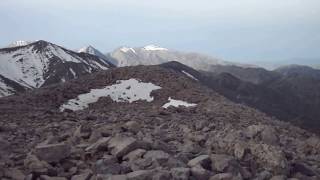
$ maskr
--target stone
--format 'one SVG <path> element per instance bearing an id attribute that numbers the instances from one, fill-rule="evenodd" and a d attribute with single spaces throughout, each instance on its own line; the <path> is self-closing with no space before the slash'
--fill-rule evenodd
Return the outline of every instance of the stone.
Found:
<path id="1" fill-rule="evenodd" d="M 71 152 L 71 150 L 70 146 L 64 143 L 59 143 L 59 144 L 41 145 L 36 146 L 35 151 L 35 155 L 41 160 L 43 160 L 47 162 L 58 162 L 70 156 Z"/>
<path id="2" fill-rule="evenodd" d="M 286 176 L 282 175 L 276 175 L 278 176 L 274 176 L 269 180 L 286 180 Z"/>
<path id="3" fill-rule="evenodd" d="M 108 180 L 127 180 L 128 179 L 126 175 L 113 175 L 109 177 Z"/>
<path id="4" fill-rule="evenodd" d="M 203 166 L 198 165 L 197 166 L 193 166 L 190 171 L 191 171 L 191 176 L 196 178 L 198 180 L 208 180 L 210 176 L 210 172 L 202 167 Z"/>
<path id="5" fill-rule="evenodd" d="M 137 150 L 132 151 L 128 154 L 123 157 L 123 160 L 133 161 L 138 159 L 142 157 L 146 152 L 146 150 L 142 149 L 135 149 Z"/>
<path id="6" fill-rule="evenodd" d="M 127 179 L 130 180 L 148 180 L 152 179 L 153 173 L 152 171 L 148 170 L 140 170 L 138 171 L 134 171 L 130 173 L 127 174 Z"/>
<path id="7" fill-rule="evenodd" d="M 129 121 L 124 124 L 124 128 L 125 128 L 133 132 L 139 132 L 140 128 L 139 122 L 138 124 L 136 121 Z"/>
<path id="8" fill-rule="evenodd" d="M 219 173 L 221 174 L 217 174 L 209 178 L 211 179 L 208 180 L 233 180 L 233 175 L 230 173 Z"/>
<path id="9" fill-rule="evenodd" d="M 262 131 L 264 127 L 261 125 L 250 125 L 252 126 L 248 126 L 246 130 L 244 132 L 246 136 L 250 138 L 254 138 L 256 135 Z"/>
<path id="10" fill-rule="evenodd" d="M 265 126 L 262 132 L 261 133 L 261 138 L 264 143 L 272 145 L 275 145 L 279 143 L 279 137 L 278 139 L 276 131 L 273 127 L 269 126 Z"/>
<path id="11" fill-rule="evenodd" d="M 104 159 L 100 159 L 97 161 L 96 162 L 94 167 L 96 175 L 97 174 L 119 174 L 121 171 L 121 166 L 117 161 L 117 160 L 114 156 L 106 155 L 102 158 Z"/>
<path id="12" fill-rule="evenodd" d="M 261 172 L 260 172 L 254 180 L 269 180 L 272 176 L 272 174 L 268 171 L 263 171 Z"/>
<path id="13" fill-rule="evenodd" d="M 200 165 L 204 168 L 206 169 L 210 169 L 211 167 L 211 160 L 209 155 L 201 155 L 189 161 L 187 165 L 190 167 L 194 167 L 195 166 Z"/>
<path id="14" fill-rule="evenodd" d="M 41 175 L 40 178 L 40 180 L 67 180 L 67 178 L 63 177 L 52 177 L 45 175 Z"/>
<path id="15" fill-rule="evenodd" d="M 108 143 L 111 138 L 109 137 L 103 137 L 99 139 L 99 140 L 92 144 L 88 147 L 85 150 L 85 151 L 90 152 L 94 152 L 106 150 L 108 147 Z"/>
<path id="16" fill-rule="evenodd" d="M 155 168 L 159 166 L 158 164 L 154 164 L 156 163 L 150 158 L 144 159 L 146 158 L 141 158 L 131 162 L 130 165 L 130 166 L 133 171 L 144 170 L 151 169 Z"/>
<path id="17" fill-rule="evenodd" d="M 150 146 L 147 144 L 142 142 L 138 142 L 135 138 L 129 137 L 122 137 L 118 136 L 118 137 L 111 138 L 109 142 L 108 143 L 108 147 L 111 151 L 111 154 L 115 155 L 117 157 L 122 157 L 134 150 L 139 148 L 144 149 L 149 149 Z"/>
<path id="18" fill-rule="evenodd" d="M 307 176 L 315 176 L 317 174 L 314 170 L 314 169 L 307 165 L 303 163 L 297 162 L 296 162 L 292 164 L 292 172 L 299 173 L 300 173 Z"/>
<path id="19" fill-rule="evenodd" d="M 239 168 L 240 166 L 237 161 L 236 161 L 234 157 L 228 155 L 218 154 L 213 154 L 210 156 L 212 163 L 211 165 L 212 169 L 212 170 L 220 172 L 235 172 L 233 173 L 239 172 Z"/>
<path id="20" fill-rule="evenodd" d="M 144 159 L 150 158 L 153 160 L 151 161 L 156 161 L 160 164 L 167 162 L 170 156 L 169 154 L 163 151 L 159 150 L 153 150 L 151 151 L 147 151 L 143 157 L 146 158 Z"/>
<path id="21" fill-rule="evenodd" d="M 26 176 L 18 169 L 14 168 L 9 168 L 11 169 L 4 169 L 4 176 L 9 178 L 13 180 L 24 180 Z"/>
<path id="22" fill-rule="evenodd" d="M 188 168 L 172 168 L 171 171 L 171 173 L 173 180 L 188 180 L 190 176 L 190 169 Z"/>
<path id="23" fill-rule="evenodd" d="M 38 175 L 43 175 L 47 174 L 50 167 L 50 166 L 47 162 L 43 161 L 41 161 L 34 155 L 29 154 L 24 161 L 24 166 L 32 173 L 34 173 Z"/>
<path id="24" fill-rule="evenodd" d="M 238 143 L 235 144 L 234 149 L 234 155 L 237 159 L 242 160 L 246 154 L 247 153 L 251 150 L 249 149 L 247 144 L 238 142 Z"/>
<path id="25" fill-rule="evenodd" d="M 159 170 L 161 171 L 157 171 L 153 176 L 152 180 L 167 180 L 171 179 L 171 175 L 169 171 L 165 170 Z"/>
<path id="26" fill-rule="evenodd" d="M 85 173 L 77 175 L 72 176 L 71 180 L 90 180 L 90 178 L 91 178 L 93 174 L 90 172 L 86 172 L 88 173 Z"/>

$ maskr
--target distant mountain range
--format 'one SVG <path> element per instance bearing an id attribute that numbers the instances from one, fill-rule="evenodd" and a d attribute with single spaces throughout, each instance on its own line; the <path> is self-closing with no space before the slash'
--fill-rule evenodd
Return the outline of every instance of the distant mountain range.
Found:
<path id="1" fill-rule="evenodd" d="M 239 64 L 221 60 L 195 53 L 187 53 L 170 50 L 166 48 L 150 45 L 139 48 L 121 47 L 110 53 L 104 54 L 98 50 L 91 46 L 81 48 L 78 52 L 72 51 L 57 45 L 44 41 L 37 41 L 28 43 L 20 41 L 12 47 L 0 49 L 0 96 L 6 96 L 20 92 L 53 84 L 60 83 L 73 79 L 78 78 L 86 74 L 115 67 L 143 65 L 153 65 L 162 64 L 171 68 L 183 68 L 179 71 L 190 77 L 199 80 L 199 82 L 213 89 L 233 101 L 245 104 L 260 110 L 270 115 L 289 121 L 309 127 L 319 127 L 320 110 L 320 70 L 315 69 L 307 66 L 294 65 L 284 66 L 271 71 L 250 65 Z M 172 61 L 179 62 L 178 64 L 170 63 Z"/>
<path id="2" fill-rule="evenodd" d="M 164 63 L 172 61 L 176 61 L 182 63 L 195 69 L 200 70 L 210 71 L 212 65 L 235 65 L 243 67 L 250 67 L 253 65 L 248 65 L 230 62 L 222 60 L 208 56 L 196 53 L 189 53 L 172 50 L 154 45 L 148 45 L 148 46 L 137 48 L 127 47 L 123 47 L 119 48 L 108 54 L 109 57 L 114 58 L 118 67 L 138 65 L 155 65 Z"/>

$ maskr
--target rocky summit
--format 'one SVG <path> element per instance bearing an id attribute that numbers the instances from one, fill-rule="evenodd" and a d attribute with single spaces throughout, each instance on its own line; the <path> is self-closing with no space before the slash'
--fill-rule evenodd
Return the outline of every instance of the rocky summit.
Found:
<path id="1" fill-rule="evenodd" d="M 214 91 L 202 85 L 188 73 L 178 72 L 164 66 L 154 65 L 116 68 L 97 72 L 63 83 L 44 87 L 28 92 L 6 97 L 0 98 L 0 180 L 7 180 L 149 180 L 308 180 L 320 180 L 320 140 L 319 136 L 289 123 L 280 121 L 250 107 L 232 102 Z"/>

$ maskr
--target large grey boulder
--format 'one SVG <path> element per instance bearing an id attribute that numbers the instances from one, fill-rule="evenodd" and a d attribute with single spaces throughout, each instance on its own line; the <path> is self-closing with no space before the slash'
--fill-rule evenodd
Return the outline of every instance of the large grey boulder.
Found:
<path id="1" fill-rule="evenodd" d="M 201 155 L 189 161 L 187 165 L 190 167 L 194 167 L 195 166 L 200 165 L 204 168 L 206 169 L 210 169 L 211 165 L 211 160 L 209 155 Z"/>
<path id="2" fill-rule="evenodd" d="M 134 138 L 130 137 L 125 137 L 118 136 L 111 138 L 109 142 L 108 143 L 108 149 L 112 152 L 110 153 L 114 155 L 117 157 L 122 157 L 134 150 L 139 148 L 144 149 L 149 149 L 150 145 L 147 143 L 139 141 Z"/>
<path id="3" fill-rule="evenodd" d="M 62 143 L 57 144 L 41 145 L 36 146 L 35 151 L 35 155 L 41 160 L 43 160 L 47 162 L 57 162 L 70 156 L 71 152 L 71 148 L 68 144 Z"/>

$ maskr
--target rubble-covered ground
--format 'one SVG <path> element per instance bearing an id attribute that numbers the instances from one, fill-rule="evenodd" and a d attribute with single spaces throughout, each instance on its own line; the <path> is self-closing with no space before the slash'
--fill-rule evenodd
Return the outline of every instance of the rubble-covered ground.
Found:
<path id="1" fill-rule="evenodd" d="M 320 180 L 320 140 L 318 136 L 300 128 L 267 116 L 256 110 L 243 105 L 233 103 L 211 90 L 199 85 L 196 80 L 160 66 L 139 66 L 120 68 L 99 72 L 80 79 L 13 96 L 0 98 L 0 179 L 31 180 L 167 180 L 240 180 L 244 179 L 267 180 Z M 80 95 L 88 93 L 93 89 L 99 89 L 116 84 L 120 80 L 128 80 L 133 78 L 161 87 L 151 92 L 152 101 L 140 100 L 131 102 L 121 101 L 114 101 L 110 96 L 102 97 L 96 102 L 91 104 L 86 108 L 74 111 L 65 108 L 62 113 L 60 107 L 70 100 L 75 99 Z M 163 108 L 169 98 L 193 104 L 189 107 L 173 107 Z"/>

